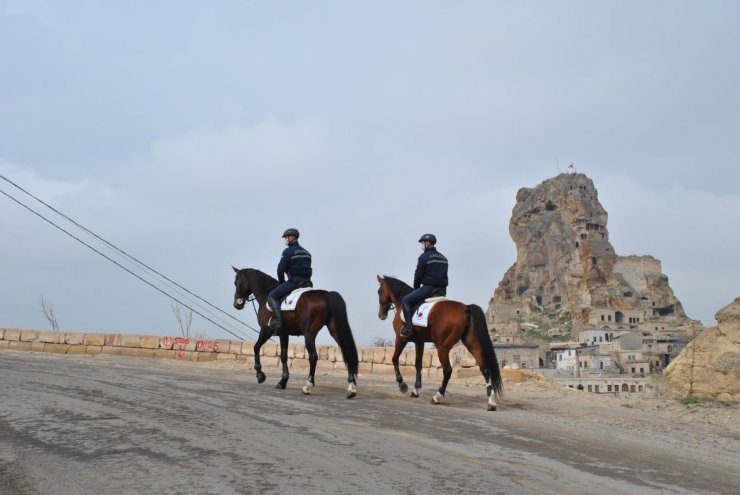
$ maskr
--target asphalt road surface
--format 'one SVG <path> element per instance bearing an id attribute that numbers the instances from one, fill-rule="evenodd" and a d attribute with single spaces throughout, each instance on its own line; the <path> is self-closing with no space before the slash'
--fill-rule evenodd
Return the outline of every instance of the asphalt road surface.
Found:
<path id="1" fill-rule="evenodd" d="M 354 494 L 358 493 L 613 494 L 739 493 L 738 459 L 695 459 L 688 450 L 661 448 L 641 439 L 617 437 L 604 428 L 603 436 L 569 425 L 537 421 L 536 410 L 502 405 L 498 412 L 486 412 L 483 390 L 455 392 L 453 379 L 447 405 L 433 406 L 428 402 L 437 384 L 428 382 L 421 400 L 401 396 L 390 379 L 359 377 L 357 398 L 346 400 L 344 376 L 318 376 L 313 396 L 303 396 L 300 390 L 306 379 L 302 371 L 293 372 L 287 391 L 272 388 L 279 374 L 268 369 L 268 381 L 258 386 L 252 372 L 243 368 L 211 367 L 161 360 L 97 356 L 70 356 L 0 351 L 0 495 L 166 494 Z"/>

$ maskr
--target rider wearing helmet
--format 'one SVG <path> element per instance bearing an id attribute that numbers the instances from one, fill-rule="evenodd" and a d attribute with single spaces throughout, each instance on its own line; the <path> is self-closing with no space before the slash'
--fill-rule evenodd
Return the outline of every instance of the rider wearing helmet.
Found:
<path id="1" fill-rule="evenodd" d="M 278 279 L 280 283 L 268 294 L 267 303 L 272 310 L 273 316 L 269 324 L 274 336 L 283 327 L 283 320 L 280 305 L 283 299 L 300 285 L 305 282 L 310 280 L 312 274 L 311 261 L 311 254 L 298 244 L 298 239 L 300 235 L 298 229 L 290 228 L 283 233 L 282 237 L 287 245 L 283 252 L 277 268 Z"/>
<path id="2" fill-rule="evenodd" d="M 418 242 L 422 243 L 423 253 L 419 256 L 414 278 L 414 290 L 404 297 L 402 301 L 405 325 L 400 335 L 406 338 L 412 338 L 414 334 L 412 319 L 412 307 L 430 296 L 435 290 L 440 289 L 444 290 L 448 284 L 448 261 L 445 256 L 438 252 L 435 247 L 437 240 L 433 234 L 423 234 Z"/>

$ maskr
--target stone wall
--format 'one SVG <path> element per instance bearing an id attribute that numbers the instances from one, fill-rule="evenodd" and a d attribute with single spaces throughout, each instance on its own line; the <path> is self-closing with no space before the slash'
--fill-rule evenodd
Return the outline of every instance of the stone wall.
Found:
<path id="1" fill-rule="evenodd" d="M 622 276 L 627 283 L 641 294 L 645 293 L 648 288 L 645 277 L 649 274 L 662 274 L 662 268 L 661 261 L 651 256 L 632 256 L 618 256 L 615 263 L 613 271 Z"/>
<path id="2" fill-rule="evenodd" d="M 224 360 L 254 364 L 254 341 L 216 340 L 168 336 L 64 332 L 58 332 L 28 329 L 0 328 L 0 350 L 32 351 L 65 354 L 103 354 L 138 357 L 159 358 L 187 361 L 203 361 Z M 359 374 L 394 375 L 392 360 L 394 348 L 358 347 Z M 482 376 L 472 356 L 461 344 L 452 349 L 450 357 L 454 368 L 453 376 L 469 377 Z M 343 372 L 346 368 L 339 347 L 328 345 L 317 345 L 318 356 L 316 372 L 335 371 Z M 308 369 L 308 361 L 305 346 L 299 338 L 297 342 L 289 343 L 288 354 L 289 367 L 293 369 Z M 436 350 L 425 349 L 423 359 L 423 377 L 443 377 Z M 279 346 L 277 342 L 267 341 L 260 350 L 262 366 L 279 366 Z M 401 372 L 406 376 L 415 376 L 415 346 L 409 346 L 399 357 Z"/>

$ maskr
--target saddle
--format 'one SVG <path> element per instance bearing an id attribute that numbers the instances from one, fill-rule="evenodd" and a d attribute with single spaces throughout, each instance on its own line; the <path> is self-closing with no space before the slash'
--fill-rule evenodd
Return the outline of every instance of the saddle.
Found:
<path id="1" fill-rule="evenodd" d="M 412 306 L 413 313 L 416 313 L 421 305 L 425 303 L 434 302 L 441 300 L 446 299 L 446 288 L 435 288 L 432 292 L 427 298 L 419 302 Z"/>
<path id="2" fill-rule="evenodd" d="M 307 281 L 302 283 L 282 300 L 280 305 L 282 311 L 290 311 L 295 310 L 297 303 L 302 294 L 312 291 L 313 285 L 310 281 Z M 272 309 L 269 304 L 264 306 L 272 313 Z"/>
<path id="3" fill-rule="evenodd" d="M 413 313 L 412 321 L 414 325 L 425 327 L 427 326 L 427 320 L 432 307 L 437 302 L 447 300 L 446 295 L 446 288 L 440 288 L 434 290 L 430 296 L 412 307 Z M 402 320 L 405 321 L 405 320 L 402 314 Z"/>

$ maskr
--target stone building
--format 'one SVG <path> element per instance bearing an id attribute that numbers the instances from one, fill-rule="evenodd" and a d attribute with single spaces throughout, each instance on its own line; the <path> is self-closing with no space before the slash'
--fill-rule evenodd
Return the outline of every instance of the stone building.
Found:
<path id="1" fill-rule="evenodd" d="M 494 338 L 499 340 L 512 335 L 526 335 L 542 343 L 553 340 L 575 340 L 582 330 L 604 330 L 603 336 L 633 331 L 670 334 L 686 333 L 690 326 L 697 323 L 687 317 L 680 302 L 672 292 L 659 260 L 651 256 L 618 256 L 610 243 L 607 225 L 608 216 L 598 199 L 598 193 L 592 181 L 584 174 L 561 174 L 532 188 L 522 188 L 518 191 L 509 226 L 509 232 L 516 246 L 516 260 L 503 276 L 491 299 L 487 313 L 489 328 Z"/>

